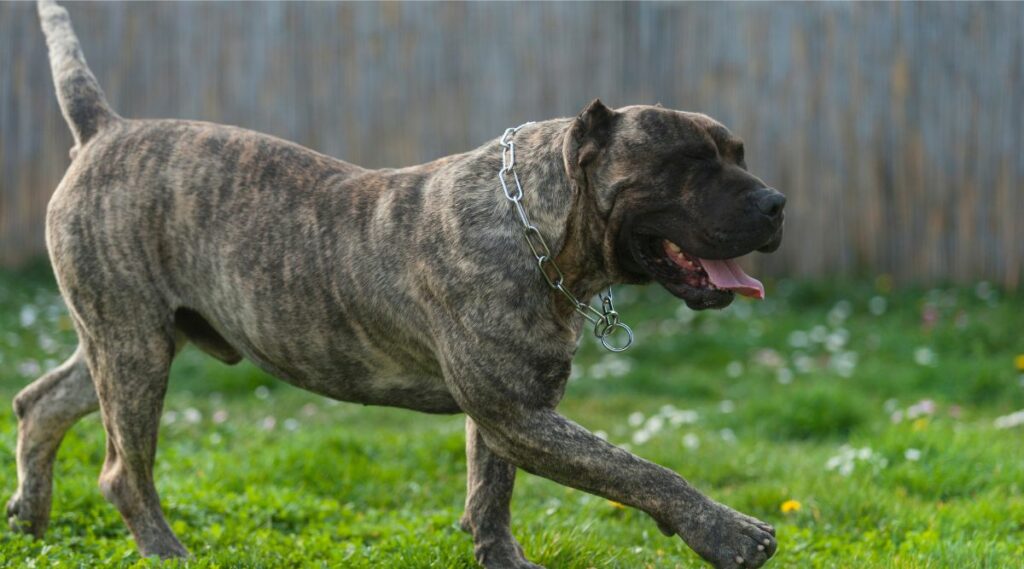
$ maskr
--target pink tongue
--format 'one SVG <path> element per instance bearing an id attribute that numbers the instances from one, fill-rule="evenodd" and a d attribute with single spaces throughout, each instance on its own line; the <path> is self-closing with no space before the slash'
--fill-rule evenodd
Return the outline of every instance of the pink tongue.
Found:
<path id="1" fill-rule="evenodd" d="M 746 274 L 734 260 L 712 260 L 700 259 L 701 264 L 707 273 L 712 283 L 719 288 L 734 291 L 744 296 L 761 299 L 765 296 L 764 286 L 760 281 Z"/>

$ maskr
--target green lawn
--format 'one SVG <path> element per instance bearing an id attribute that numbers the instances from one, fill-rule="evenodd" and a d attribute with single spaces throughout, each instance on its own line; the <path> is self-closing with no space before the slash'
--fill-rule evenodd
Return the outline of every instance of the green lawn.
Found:
<path id="1" fill-rule="evenodd" d="M 692 313 L 658 289 L 620 289 L 621 311 L 637 333 L 637 345 L 623 356 L 603 353 L 587 338 L 562 408 L 566 415 L 642 456 L 672 468 L 718 500 L 776 524 L 780 543 L 773 567 L 1020 567 L 1024 557 L 1024 428 L 1008 416 L 1024 406 L 1024 299 L 986 286 L 891 292 L 883 279 L 850 283 L 769 282 L 769 299 L 759 304 L 742 300 L 723 312 Z M 456 528 L 464 494 L 463 419 L 330 402 L 279 383 L 246 364 L 228 368 L 190 349 L 174 365 L 155 474 L 170 523 L 195 556 L 188 567 L 473 567 L 471 539 Z M 664 538 L 647 516 L 521 472 L 513 505 L 513 529 L 533 560 L 553 568 L 703 566 L 679 539 Z M 66 438 L 57 465 L 53 521 L 44 542 L 0 531 L 0 567 L 145 566 L 114 508 L 103 500 L 95 484 L 103 456 L 103 431 L 94 415 L 79 423 Z M 75 339 L 50 274 L 40 269 L 0 274 L 0 460 L 0 505 L 15 490 L 15 420 L 7 402 L 21 387 L 72 351 Z M 797 501 L 799 508 L 783 513 L 783 503 Z"/>

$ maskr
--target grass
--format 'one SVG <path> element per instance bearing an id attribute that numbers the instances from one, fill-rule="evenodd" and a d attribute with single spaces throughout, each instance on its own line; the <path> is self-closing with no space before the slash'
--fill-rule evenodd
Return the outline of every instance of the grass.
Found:
<path id="1" fill-rule="evenodd" d="M 561 410 L 570 418 L 649 459 L 676 470 L 716 499 L 777 525 L 780 545 L 773 567 L 1012 567 L 1024 560 L 1024 427 L 997 418 L 1024 408 L 1024 299 L 986 286 L 893 292 L 883 277 L 873 282 L 771 282 L 767 302 L 739 302 L 724 312 L 692 313 L 657 289 L 617 290 L 626 320 L 637 328 L 637 345 L 624 355 L 603 354 L 589 338 L 581 351 Z M 189 349 L 174 363 L 155 475 L 169 521 L 195 556 L 189 567 L 473 567 L 471 539 L 457 529 L 465 486 L 463 419 L 331 402 L 275 381 L 247 364 L 228 367 Z M 681 541 L 663 537 L 645 515 L 520 472 L 513 504 L 513 529 L 532 559 L 553 568 L 703 566 Z M 45 542 L 0 531 L 0 567 L 151 566 L 157 562 L 139 557 L 115 509 L 101 498 L 95 483 L 103 457 L 103 432 L 97 416 L 90 416 L 68 433 L 57 462 L 53 521 Z M 38 268 L 0 275 L 0 399 L 8 401 L 22 386 L 71 353 L 75 339 L 48 271 Z M 15 419 L 6 404 L 0 412 L 0 492 L 5 500 L 15 489 Z M 794 499 L 800 508 L 783 514 L 781 504 Z"/>

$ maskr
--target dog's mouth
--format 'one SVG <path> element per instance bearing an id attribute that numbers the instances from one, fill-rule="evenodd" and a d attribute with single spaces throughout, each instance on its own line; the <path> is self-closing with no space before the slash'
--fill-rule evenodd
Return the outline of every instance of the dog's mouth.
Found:
<path id="1" fill-rule="evenodd" d="M 651 237 L 644 239 L 636 258 L 648 273 L 674 295 L 686 301 L 689 306 L 694 309 L 723 308 L 731 303 L 735 294 L 763 300 L 765 293 L 764 286 L 760 281 L 746 274 L 734 259 L 703 259 L 685 252 L 675 243 L 668 239 Z"/>

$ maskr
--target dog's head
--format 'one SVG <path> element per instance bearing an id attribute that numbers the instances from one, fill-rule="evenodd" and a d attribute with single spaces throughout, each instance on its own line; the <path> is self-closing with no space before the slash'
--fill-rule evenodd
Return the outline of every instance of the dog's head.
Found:
<path id="1" fill-rule="evenodd" d="M 655 280 L 694 309 L 723 308 L 732 302 L 735 293 L 760 298 L 765 294 L 761 283 L 745 274 L 733 260 L 753 251 L 771 252 L 778 248 L 782 238 L 785 197 L 746 170 L 743 142 L 718 122 L 705 115 L 672 110 L 656 106 L 636 106 L 613 110 L 596 100 L 578 116 L 565 139 L 564 156 L 569 174 L 607 223 L 603 225 L 602 248 L 615 281 L 637 283 Z"/>

